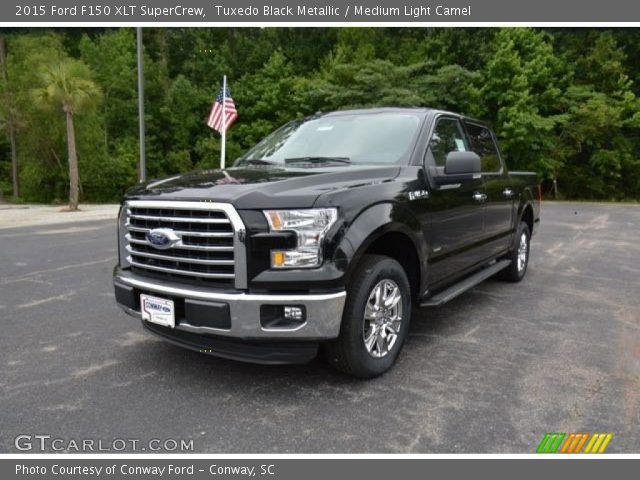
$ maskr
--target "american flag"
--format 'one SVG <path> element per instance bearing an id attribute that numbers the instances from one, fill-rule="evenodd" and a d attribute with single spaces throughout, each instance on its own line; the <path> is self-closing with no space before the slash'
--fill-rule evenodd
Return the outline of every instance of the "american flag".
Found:
<path id="1" fill-rule="evenodd" d="M 238 116 L 229 88 L 227 87 L 224 93 L 222 87 L 212 106 L 210 114 L 207 121 L 207 125 L 211 128 L 221 133 L 227 130 L 231 124 L 235 121 Z M 224 107 L 226 111 L 226 125 L 222 126 L 222 118 L 223 98 L 224 100 Z"/>

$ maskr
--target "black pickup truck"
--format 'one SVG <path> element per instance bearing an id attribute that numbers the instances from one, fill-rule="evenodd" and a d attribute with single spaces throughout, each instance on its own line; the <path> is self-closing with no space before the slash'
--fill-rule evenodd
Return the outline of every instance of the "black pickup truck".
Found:
<path id="1" fill-rule="evenodd" d="M 140 319 L 148 330 L 176 344 L 208 354 L 260 363 L 302 363 L 313 359 L 321 348 L 330 363 L 349 374 L 365 378 L 379 375 L 391 367 L 403 347 L 414 308 L 439 306 L 494 274 L 514 283 L 523 279 L 528 265 L 530 240 L 539 220 L 540 200 L 535 173 L 508 172 L 492 131 L 480 122 L 449 112 L 431 109 L 384 108 L 323 113 L 288 123 L 265 138 L 227 169 L 195 172 L 150 182 L 131 189 L 125 196 L 118 222 L 119 262 L 114 271 L 115 299 L 125 311 Z"/>

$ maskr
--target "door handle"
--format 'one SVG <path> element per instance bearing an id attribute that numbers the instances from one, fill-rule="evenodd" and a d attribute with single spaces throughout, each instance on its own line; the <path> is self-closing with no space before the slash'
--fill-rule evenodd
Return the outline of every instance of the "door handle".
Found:
<path id="1" fill-rule="evenodd" d="M 487 199 L 487 195 L 483 193 L 477 192 L 475 192 L 472 197 L 475 201 L 479 202 L 483 202 Z"/>
<path id="2" fill-rule="evenodd" d="M 503 195 L 508 198 L 510 198 L 512 197 L 514 193 L 512 189 L 509 187 L 508 187 L 503 190 Z"/>

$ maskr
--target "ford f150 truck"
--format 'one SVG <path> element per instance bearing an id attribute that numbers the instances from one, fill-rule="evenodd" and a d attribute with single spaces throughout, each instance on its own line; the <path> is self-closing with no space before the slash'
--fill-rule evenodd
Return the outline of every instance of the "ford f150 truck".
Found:
<path id="1" fill-rule="evenodd" d="M 154 333 L 176 344 L 212 355 L 260 363 L 304 363 L 315 357 L 320 348 L 330 363 L 349 374 L 367 379 L 390 369 L 404 344 L 414 307 L 440 306 L 493 274 L 514 282 L 522 280 L 528 268 L 530 238 L 539 222 L 540 198 L 534 173 L 508 172 L 492 130 L 482 123 L 454 113 L 430 109 L 384 108 L 323 113 L 288 123 L 259 142 L 228 169 L 195 172 L 141 184 L 126 193 L 118 220 L 119 262 L 114 271 L 116 302 Z"/>

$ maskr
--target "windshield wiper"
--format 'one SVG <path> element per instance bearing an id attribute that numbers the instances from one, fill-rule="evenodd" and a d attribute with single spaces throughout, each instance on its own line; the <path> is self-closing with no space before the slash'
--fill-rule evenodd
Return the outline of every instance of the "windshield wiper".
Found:
<path id="1" fill-rule="evenodd" d="M 329 163 L 350 164 L 351 162 L 348 157 L 333 157 L 311 156 L 306 157 L 288 158 L 284 160 L 285 165 L 300 163 L 307 163 L 318 164 Z"/>
<path id="2" fill-rule="evenodd" d="M 245 159 L 240 162 L 241 164 L 258 165 L 273 165 L 276 163 L 271 161 L 260 159 Z"/>

